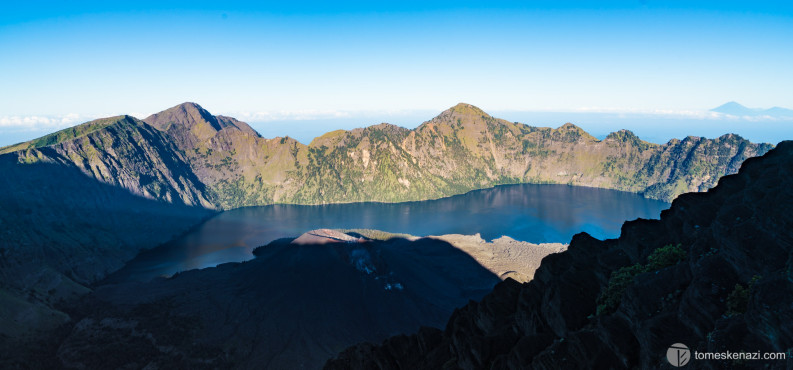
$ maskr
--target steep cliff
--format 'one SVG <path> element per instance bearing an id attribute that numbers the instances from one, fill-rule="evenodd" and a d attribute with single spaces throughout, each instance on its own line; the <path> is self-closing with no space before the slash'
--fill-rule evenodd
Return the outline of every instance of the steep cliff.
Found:
<path id="1" fill-rule="evenodd" d="M 184 103 L 148 117 L 144 121 L 166 133 L 184 153 L 193 172 L 210 189 L 216 200 L 218 206 L 226 209 L 291 201 L 291 197 L 304 183 L 302 176 L 302 164 L 306 159 L 306 146 L 290 138 L 280 138 L 268 139 L 263 138 L 245 123 L 230 117 L 214 116 L 195 103 Z"/>
<path id="2" fill-rule="evenodd" d="M 736 172 L 741 162 L 746 158 L 763 154 L 772 147 L 767 144 L 753 144 L 735 135 L 725 135 L 716 139 L 690 137 L 660 145 L 644 142 L 628 131 L 614 132 L 601 142 L 571 123 L 556 129 L 534 127 L 493 118 L 474 106 L 459 104 L 413 130 L 383 124 L 350 131 L 336 131 L 317 138 L 309 146 L 309 171 L 305 172 L 306 185 L 294 196 L 296 202 L 339 201 L 403 201 L 441 197 L 504 183 L 557 183 L 608 188 L 641 193 L 649 197 L 670 201 L 677 195 L 692 191 L 703 191 L 713 186 L 720 176 Z"/>
<path id="3" fill-rule="evenodd" d="M 87 292 L 87 286 L 122 266 L 142 249 L 154 247 L 175 237 L 213 213 L 204 207 L 213 207 L 203 185 L 190 170 L 183 156 L 164 134 L 146 124 L 127 115 L 87 123 L 41 139 L 15 146 L 16 150 L 0 155 L 0 253 L 0 339 L 32 335 L 39 329 L 50 329 L 70 319 L 56 307 Z"/>
<path id="4" fill-rule="evenodd" d="M 190 169 L 184 156 L 166 135 L 141 121 L 129 116 L 118 116 L 89 122 L 25 143 L 3 148 L 2 152 L 15 157 L 21 166 L 37 163 L 45 163 L 77 168 L 87 176 L 103 183 L 125 189 L 134 194 L 150 199 L 161 200 L 169 203 L 212 208 L 213 202 L 206 192 L 204 185 Z"/>
<path id="5" fill-rule="evenodd" d="M 443 330 L 424 328 L 416 335 L 392 337 L 379 345 L 363 344 L 347 349 L 326 365 L 326 369 L 488 368 L 649 368 L 670 367 L 665 354 L 673 343 L 682 343 L 697 352 L 789 352 L 793 346 L 793 142 L 784 142 L 764 156 L 747 160 L 738 174 L 725 177 L 709 192 L 680 195 L 658 220 L 638 220 L 625 223 L 619 239 L 599 241 L 582 232 L 574 237 L 567 251 L 545 257 L 532 282 L 521 284 L 507 279 L 484 298 L 456 310 Z M 753 367 L 789 368 L 790 361 L 708 361 L 692 359 L 689 368 Z"/>
<path id="6" fill-rule="evenodd" d="M 721 176 L 735 172 L 744 159 L 766 153 L 772 146 L 768 144 L 753 144 L 735 135 L 725 135 L 716 139 L 690 137 L 660 145 L 644 142 L 629 131 L 619 131 L 600 141 L 570 123 L 556 129 L 535 127 L 494 118 L 474 106 L 460 103 L 413 130 L 384 123 L 350 131 L 333 131 L 316 138 L 307 146 L 288 138 L 263 139 L 246 124 L 227 117 L 213 115 L 194 103 L 185 103 L 149 117 L 145 121 L 166 132 L 186 155 L 194 172 L 216 195 L 217 205 L 222 208 L 281 203 L 314 204 L 365 201 L 395 202 L 432 199 L 506 183 L 557 183 L 608 188 L 641 193 L 649 197 L 670 201 L 677 195 L 691 191 L 703 191 L 713 186 Z"/>

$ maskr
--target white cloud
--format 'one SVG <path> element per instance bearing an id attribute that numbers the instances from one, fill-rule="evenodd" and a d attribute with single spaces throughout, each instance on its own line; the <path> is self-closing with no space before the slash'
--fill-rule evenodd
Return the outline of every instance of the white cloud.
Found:
<path id="1" fill-rule="evenodd" d="M 256 122 L 263 122 L 283 120 L 311 120 L 324 119 L 349 118 L 353 116 L 353 113 L 345 111 L 327 110 L 317 110 L 312 109 L 308 110 L 286 111 L 285 110 L 277 111 L 238 112 L 228 115 L 243 121 Z"/>
<path id="2" fill-rule="evenodd" d="M 598 113 L 613 114 L 635 116 L 651 116 L 668 118 L 687 119 L 718 120 L 749 121 L 753 122 L 766 121 L 789 121 L 791 118 L 768 116 L 770 115 L 739 116 L 705 110 L 682 110 L 660 109 L 632 109 L 599 107 L 582 107 L 580 108 L 569 110 L 573 113 Z M 542 110 L 545 111 L 562 112 L 562 110 Z"/>
<path id="3" fill-rule="evenodd" d="M 242 121 L 250 123 L 262 123 L 282 121 L 297 121 L 330 120 L 336 119 L 349 121 L 352 120 L 359 121 L 363 124 L 374 124 L 382 122 L 388 122 L 396 124 L 409 125 L 412 123 L 418 124 L 437 115 L 441 111 L 425 110 L 404 110 L 400 109 L 384 110 L 331 110 L 307 109 L 305 110 L 278 110 L 246 111 L 224 112 L 223 115 L 233 117 Z"/>
<path id="4" fill-rule="evenodd" d="M 7 130 L 28 130 L 57 129 L 72 126 L 87 121 L 87 118 L 75 113 L 65 114 L 67 115 L 53 116 L 40 116 L 36 115 L 26 116 L 0 116 L 0 129 Z"/>

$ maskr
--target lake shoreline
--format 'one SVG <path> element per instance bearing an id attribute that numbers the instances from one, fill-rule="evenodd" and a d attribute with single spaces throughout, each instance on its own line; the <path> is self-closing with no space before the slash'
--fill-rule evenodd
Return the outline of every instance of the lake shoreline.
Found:
<path id="1" fill-rule="evenodd" d="M 370 229 L 410 235 L 473 235 L 479 233 L 483 241 L 489 242 L 505 236 L 517 241 L 535 244 L 550 243 L 567 243 L 576 233 L 585 232 L 599 239 L 618 237 L 621 223 L 627 220 L 638 218 L 658 218 L 661 210 L 668 208 L 669 204 L 661 201 L 648 199 L 634 193 L 605 189 L 555 184 L 518 184 L 498 186 L 435 200 L 398 203 L 367 202 L 311 206 L 307 205 L 274 205 L 240 208 L 218 213 L 178 238 L 140 254 L 121 269 L 108 277 L 109 281 L 118 281 L 119 277 L 141 276 L 145 279 L 161 276 L 170 276 L 177 272 L 214 266 L 228 262 L 241 262 L 253 258 L 252 250 L 280 238 L 293 238 L 307 231 L 320 228 L 337 229 Z"/>

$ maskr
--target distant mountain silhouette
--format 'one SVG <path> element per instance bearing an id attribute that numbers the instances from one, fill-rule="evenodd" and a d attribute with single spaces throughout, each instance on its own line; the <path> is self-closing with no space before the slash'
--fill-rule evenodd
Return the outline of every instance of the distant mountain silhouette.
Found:
<path id="1" fill-rule="evenodd" d="M 793 110 L 779 107 L 773 107 L 768 109 L 756 108 L 749 108 L 733 101 L 732 101 L 710 110 L 711 111 L 736 116 L 749 116 L 753 117 L 762 116 L 767 116 L 773 118 L 793 118 Z"/>
<path id="2" fill-rule="evenodd" d="M 764 112 L 769 115 L 776 116 L 780 116 L 789 117 L 793 118 L 793 110 L 785 108 L 777 107 L 773 107 L 771 108 L 764 111 Z"/>

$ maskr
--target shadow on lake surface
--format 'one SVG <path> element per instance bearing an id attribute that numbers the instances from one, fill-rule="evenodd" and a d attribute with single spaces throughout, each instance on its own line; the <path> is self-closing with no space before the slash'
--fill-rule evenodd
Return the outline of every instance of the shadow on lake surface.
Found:
<path id="1" fill-rule="evenodd" d="M 309 230 L 320 228 L 365 228 L 420 236 L 450 234 L 480 234 L 487 241 L 505 235 L 518 240 L 536 243 L 551 242 L 568 243 L 574 234 L 584 231 L 599 239 L 619 237 L 622 222 L 639 218 L 659 218 L 660 211 L 669 207 L 669 203 L 645 198 L 637 194 L 612 190 L 564 185 L 521 184 L 500 186 L 436 200 L 400 203 L 359 203 L 310 206 L 294 205 L 275 205 L 236 209 L 221 213 L 177 239 L 141 254 L 108 279 L 114 282 L 132 280 L 144 281 L 159 276 L 168 276 L 180 271 L 209 267 L 228 262 L 238 262 L 251 259 L 253 249 L 277 239 L 287 237 L 296 237 Z"/>

